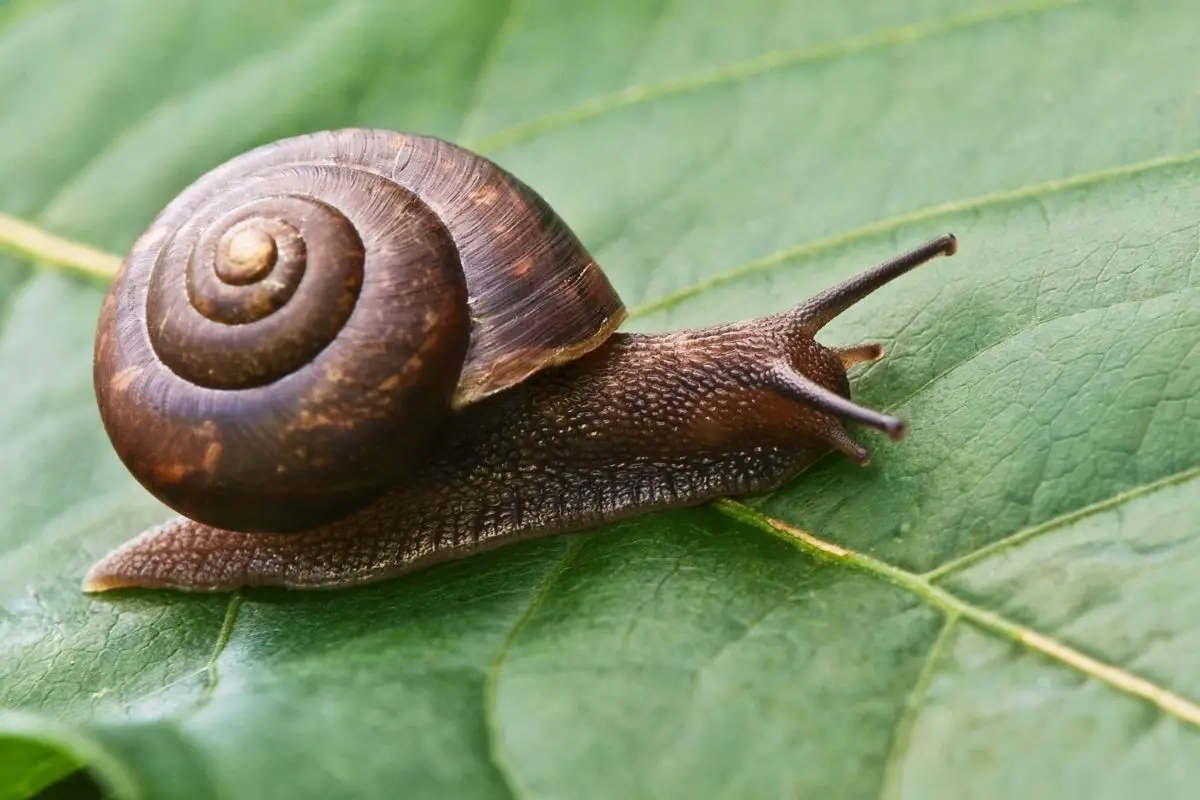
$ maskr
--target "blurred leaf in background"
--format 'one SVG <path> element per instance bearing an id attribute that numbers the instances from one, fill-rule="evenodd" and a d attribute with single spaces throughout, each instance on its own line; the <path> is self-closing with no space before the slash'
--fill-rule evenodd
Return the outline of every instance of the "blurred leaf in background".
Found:
<path id="1" fill-rule="evenodd" d="M 1200 95 L 1195 3 L 1118 0 L 1007 3 L 982 0 L 643 3 L 447 2 L 16 0 L 0 7 L 0 211 L 91 247 L 120 255 L 175 192 L 221 161 L 274 138 L 330 127 L 376 126 L 442 135 L 490 156 L 539 190 L 594 252 L 634 311 L 630 330 L 660 330 L 773 312 L 940 231 L 957 233 L 962 250 L 893 284 L 827 328 L 826 343 L 881 340 L 889 357 L 853 378 L 857 398 L 907 418 L 912 433 L 902 444 L 863 434 L 875 457 L 867 470 L 831 456 L 768 498 L 650 516 L 589 533 L 530 542 L 356 591 L 188 596 L 142 591 L 87 598 L 78 583 L 92 560 L 166 513 L 125 473 L 102 434 L 91 393 L 91 341 L 104 283 L 15 255 L 0 260 L 0 718 L 0 798 L 28 798 L 81 767 L 118 798 L 473 797 L 1192 797 L 1200 769 L 1200 587 Z"/>

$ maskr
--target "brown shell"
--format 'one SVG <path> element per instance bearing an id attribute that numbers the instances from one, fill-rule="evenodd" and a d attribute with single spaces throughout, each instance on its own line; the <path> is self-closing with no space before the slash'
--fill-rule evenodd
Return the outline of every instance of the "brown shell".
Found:
<path id="1" fill-rule="evenodd" d="M 248 152 L 209 173 L 196 184 L 217 192 L 229 175 L 244 174 L 251 163 L 255 172 L 264 173 L 303 163 L 347 165 L 374 173 L 411 191 L 442 220 L 457 248 L 467 286 L 471 323 L 468 351 L 453 403 L 458 408 L 513 385 L 540 369 L 572 360 L 601 344 L 626 319 L 627 310 L 601 268 L 567 225 L 534 190 L 484 157 L 436 138 L 376 129 L 342 129 L 285 139 Z"/>
<path id="2" fill-rule="evenodd" d="M 487 159 L 435 138 L 360 130 L 327 134 L 338 144 L 368 136 L 359 163 L 376 162 L 391 178 L 419 196 L 444 222 L 457 245 L 467 285 L 472 325 L 467 357 L 454 399 L 457 408 L 516 384 L 542 368 L 571 361 L 601 344 L 626 318 L 626 309 L 606 276 L 569 227 L 536 192 Z"/>
<path id="3" fill-rule="evenodd" d="M 419 466 L 446 429 L 452 409 L 505 389 L 544 367 L 573 359 L 602 343 L 626 315 L 608 280 L 578 240 L 536 193 L 487 160 L 438 139 L 351 128 L 282 140 L 239 156 L 198 179 L 164 209 L 128 255 L 103 307 L 96 338 L 94 378 L 102 419 L 119 456 L 139 481 L 166 504 L 201 523 L 247 531 L 290 531 L 332 519 L 372 500 Z"/>

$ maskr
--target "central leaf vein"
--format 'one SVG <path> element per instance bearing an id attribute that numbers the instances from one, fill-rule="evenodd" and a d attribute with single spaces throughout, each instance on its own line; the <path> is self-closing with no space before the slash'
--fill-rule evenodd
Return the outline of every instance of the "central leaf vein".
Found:
<path id="1" fill-rule="evenodd" d="M 722 500 L 713 503 L 716 508 L 736 520 L 789 542 L 818 558 L 870 574 L 913 594 L 948 616 L 958 616 L 986 632 L 1009 640 L 1099 681 L 1120 692 L 1139 698 L 1190 725 L 1200 727 L 1200 705 L 1125 669 L 1109 664 L 964 599 L 916 574 L 870 556 L 822 540 L 807 532 L 765 515 L 736 501 Z"/>

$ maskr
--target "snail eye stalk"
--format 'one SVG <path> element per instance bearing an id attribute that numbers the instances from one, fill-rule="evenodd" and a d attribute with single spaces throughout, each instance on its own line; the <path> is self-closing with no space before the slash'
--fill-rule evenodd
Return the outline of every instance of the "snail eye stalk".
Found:
<path id="1" fill-rule="evenodd" d="M 812 336 L 840 314 L 884 285 L 938 256 L 951 256 L 957 252 L 957 238 L 947 232 L 906 253 L 900 255 L 824 291 L 787 312 L 795 329 Z"/>
<path id="2" fill-rule="evenodd" d="M 829 414 L 881 430 L 894 440 L 902 439 L 906 432 L 905 423 L 898 418 L 861 406 L 822 386 L 794 370 L 790 365 L 782 364 L 770 373 L 769 381 L 772 388 L 781 395 Z"/>

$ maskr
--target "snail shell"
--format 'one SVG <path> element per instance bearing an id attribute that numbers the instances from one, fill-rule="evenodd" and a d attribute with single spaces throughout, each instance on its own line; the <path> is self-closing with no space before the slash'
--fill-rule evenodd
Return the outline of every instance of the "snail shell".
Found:
<path id="1" fill-rule="evenodd" d="M 128 254 L 102 308 L 95 347 L 94 381 L 103 423 L 121 460 L 144 487 L 177 512 L 208 525 L 245 531 L 289 532 L 336 519 L 376 498 L 418 467 L 461 408 L 514 385 L 543 368 L 571 360 L 599 346 L 624 321 L 625 309 L 606 277 L 570 229 L 534 191 L 488 160 L 438 139 L 353 128 L 290 138 L 252 150 L 200 177 L 165 208 Z"/>

